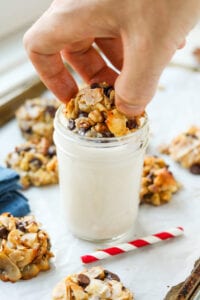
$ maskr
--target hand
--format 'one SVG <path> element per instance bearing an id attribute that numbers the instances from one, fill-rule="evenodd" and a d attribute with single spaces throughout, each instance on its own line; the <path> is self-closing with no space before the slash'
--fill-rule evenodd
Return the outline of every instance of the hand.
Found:
<path id="1" fill-rule="evenodd" d="M 99 0 L 55 0 L 50 7 L 28 31 L 25 35 L 24 42 L 28 54 L 45 85 L 62 101 L 66 102 L 77 92 L 78 88 L 73 78 L 62 62 L 64 58 L 83 78 L 88 83 L 100 82 L 104 81 L 115 85 L 116 95 L 116 104 L 119 110 L 130 116 L 141 113 L 155 93 L 160 75 L 176 50 L 184 45 L 186 36 L 198 20 L 200 13 L 200 0 Z M 98 46 L 108 59 L 120 73 L 119 74 L 109 67 L 94 46 L 94 42 Z"/>

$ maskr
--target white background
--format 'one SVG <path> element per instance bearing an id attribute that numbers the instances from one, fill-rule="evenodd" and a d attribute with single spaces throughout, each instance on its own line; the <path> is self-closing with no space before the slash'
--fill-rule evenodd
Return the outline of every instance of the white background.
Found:
<path id="1" fill-rule="evenodd" d="M 0 38 L 4 37 L 11 33 L 16 31 L 32 22 L 37 19 L 37 18 L 49 5 L 52 1 L 53 0 L 0 0 Z"/>

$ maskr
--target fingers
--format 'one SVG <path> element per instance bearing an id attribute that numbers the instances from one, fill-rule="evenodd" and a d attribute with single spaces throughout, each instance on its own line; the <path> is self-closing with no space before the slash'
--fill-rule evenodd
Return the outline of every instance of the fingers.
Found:
<path id="1" fill-rule="evenodd" d="M 99 39 L 95 39 L 96 44 L 98 45 L 101 50 L 113 65 L 115 67 L 119 70 L 121 70 L 123 63 L 123 50 L 121 38 L 97 38 Z"/>
<path id="2" fill-rule="evenodd" d="M 51 31 L 53 27 L 54 31 L 60 33 L 59 29 L 61 25 L 53 16 L 49 18 L 49 14 L 46 12 L 32 27 L 24 36 L 24 45 L 31 60 L 39 75 L 41 79 L 44 83 L 61 101 L 65 102 L 69 100 L 78 90 L 76 83 L 72 76 L 66 68 L 62 60 L 61 56 L 60 51 L 65 43 L 65 37 L 60 36 L 59 34 L 55 34 Z"/>
<path id="3" fill-rule="evenodd" d="M 47 87 L 49 89 L 53 92 L 58 99 L 65 103 L 68 101 L 77 93 L 78 89 L 76 83 L 71 75 L 64 65 L 60 54 L 44 55 L 39 53 L 31 52 L 30 55 L 32 62 L 37 70 L 39 75 L 41 79 Z"/>
<path id="4" fill-rule="evenodd" d="M 115 84 L 116 96 L 116 105 L 118 109 L 129 117 L 140 114 L 144 111 L 146 106 L 150 101 L 155 93 L 158 83 L 160 76 L 164 68 L 170 60 L 175 50 L 171 46 L 167 47 L 163 44 L 156 45 L 156 43 L 146 39 L 134 39 L 124 38 L 124 64 L 121 73 L 117 79 Z"/>
<path id="5" fill-rule="evenodd" d="M 65 59 L 82 77 L 87 83 L 102 82 L 106 82 L 113 85 L 117 77 L 117 73 L 107 66 L 106 62 L 104 60 L 97 50 L 92 46 L 92 41 L 86 40 L 79 43 L 73 44 L 63 50 L 62 51 L 62 55 Z"/>
<path id="6" fill-rule="evenodd" d="M 44 83 L 60 100 L 65 102 L 71 98 L 77 91 L 77 86 L 73 78 L 64 65 L 62 59 L 63 58 L 78 72 L 87 83 L 101 82 L 105 81 L 113 85 L 117 77 L 117 73 L 107 66 L 107 64 L 97 50 L 93 48 L 92 44 L 94 39 L 83 35 L 83 28 L 81 28 L 81 34 L 76 28 L 76 24 L 66 31 L 62 30 L 66 27 L 66 18 L 60 16 L 57 19 L 57 14 L 47 12 L 39 19 L 24 37 L 24 43 L 30 58 L 35 67 L 38 72 L 41 79 Z"/>

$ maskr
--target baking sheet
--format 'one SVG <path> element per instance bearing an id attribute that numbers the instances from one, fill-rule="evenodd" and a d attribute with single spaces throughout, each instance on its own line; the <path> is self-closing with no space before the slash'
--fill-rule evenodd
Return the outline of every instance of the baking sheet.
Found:
<path id="1" fill-rule="evenodd" d="M 140 207 L 135 233 L 131 234 L 131 239 L 164 230 L 174 226 L 183 226 L 186 234 L 182 237 L 102 261 L 100 264 L 118 274 L 126 286 L 131 289 L 138 300 L 162 300 L 170 287 L 185 279 L 189 274 L 194 262 L 200 255 L 200 176 L 196 176 L 181 168 L 168 157 L 163 156 L 169 164 L 177 179 L 182 183 L 183 187 L 181 191 L 175 195 L 169 204 L 159 207 L 153 207 L 146 205 Z M 52 261 L 52 269 L 47 272 L 40 273 L 38 277 L 28 281 L 21 281 L 15 284 L 0 282 L 0 300 L 12 299 L 19 300 L 34 300 L 39 299 L 46 300 L 51 299 L 52 287 L 61 279 L 70 273 L 79 271 L 83 267 L 80 261 L 80 256 L 101 246 L 76 239 L 67 229 L 59 214 L 59 186 L 52 186 L 43 188 L 31 188 L 24 194 L 29 198 L 32 212 L 51 236 L 52 247 L 55 257 Z M 154 154 L 158 154 L 157 148 L 162 142 L 166 143 L 178 133 L 194 123 L 200 126 L 200 73 L 194 73 L 178 68 L 169 67 L 165 71 L 160 82 L 164 89 L 158 91 L 148 108 L 151 127 L 151 137 L 148 152 Z M 12 120 L 1 129 L 0 138 L 0 162 L 3 163 L 6 154 L 18 144 L 24 141 L 17 127 L 16 121 Z M 195 45 L 200 45 L 200 41 L 196 40 L 200 31 L 197 27 L 190 37 L 191 42 L 186 49 L 176 55 L 174 61 L 195 64 L 190 52 Z"/>

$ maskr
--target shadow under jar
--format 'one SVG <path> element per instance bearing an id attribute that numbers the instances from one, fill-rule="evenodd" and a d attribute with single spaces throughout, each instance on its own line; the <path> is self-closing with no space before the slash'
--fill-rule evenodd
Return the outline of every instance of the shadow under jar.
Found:
<path id="1" fill-rule="evenodd" d="M 134 225 L 137 215 L 139 203 L 139 195 L 144 156 L 148 141 L 149 132 L 148 119 L 144 118 L 143 124 L 139 129 L 132 133 L 122 137 L 102 138 L 91 138 L 79 135 L 71 131 L 67 128 L 68 122 L 63 113 L 63 106 L 61 105 L 56 114 L 54 125 L 55 129 L 54 134 L 54 139 L 57 149 L 59 171 L 60 191 L 62 212 L 69 228 L 73 234 L 82 239 L 97 242 L 104 242 L 120 238 L 127 234 L 134 229 Z"/>

